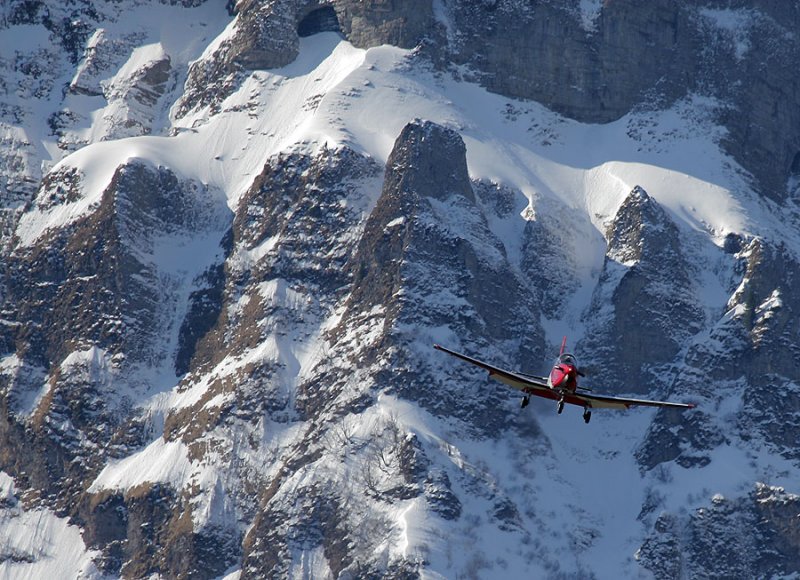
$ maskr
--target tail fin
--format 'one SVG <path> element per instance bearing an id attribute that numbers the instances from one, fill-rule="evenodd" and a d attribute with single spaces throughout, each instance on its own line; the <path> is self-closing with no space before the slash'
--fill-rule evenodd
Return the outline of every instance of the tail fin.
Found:
<path id="1" fill-rule="evenodd" d="M 563 336 L 561 347 L 559 355 L 560 357 L 565 351 L 566 346 L 567 336 Z"/>

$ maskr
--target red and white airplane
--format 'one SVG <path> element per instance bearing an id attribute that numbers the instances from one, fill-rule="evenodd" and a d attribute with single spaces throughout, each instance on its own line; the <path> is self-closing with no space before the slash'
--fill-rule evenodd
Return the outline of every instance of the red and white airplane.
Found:
<path id="1" fill-rule="evenodd" d="M 562 342 L 560 353 L 548 377 L 541 377 L 524 373 L 507 371 L 484 362 L 435 344 L 434 348 L 454 356 L 488 371 L 490 377 L 524 393 L 521 405 L 522 409 L 529 404 L 529 396 L 533 395 L 557 401 L 557 411 L 560 415 L 566 403 L 584 407 L 583 419 L 586 423 L 590 422 L 592 409 L 596 408 L 627 409 L 634 406 L 666 407 L 688 409 L 695 408 L 694 404 L 613 397 L 609 396 L 589 394 L 590 389 L 578 386 L 577 381 L 579 376 L 585 376 L 578 368 L 575 356 L 565 352 L 566 335 Z"/>

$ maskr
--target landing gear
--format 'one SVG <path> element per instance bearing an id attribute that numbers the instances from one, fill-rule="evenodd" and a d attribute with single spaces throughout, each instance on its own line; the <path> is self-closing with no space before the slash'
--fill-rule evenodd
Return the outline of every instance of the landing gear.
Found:
<path id="1" fill-rule="evenodd" d="M 588 424 L 590 422 L 591 416 L 591 411 L 587 406 L 584 410 L 583 417 L 584 421 Z"/>
<path id="2" fill-rule="evenodd" d="M 557 406 L 557 413 L 560 414 L 562 413 L 564 408 L 564 404 L 565 404 L 563 399 L 562 399 L 558 401 Z"/>
<path id="3" fill-rule="evenodd" d="M 524 409 L 529 404 L 530 400 L 529 401 L 529 396 L 524 396 L 521 402 L 521 403 L 520 407 Z"/>

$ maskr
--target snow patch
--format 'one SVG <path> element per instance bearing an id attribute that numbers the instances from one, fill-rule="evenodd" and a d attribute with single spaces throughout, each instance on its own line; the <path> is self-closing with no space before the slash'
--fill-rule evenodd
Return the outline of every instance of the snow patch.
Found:
<path id="1" fill-rule="evenodd" d="M 579 12 L 581 25 L 586 32 L 597 32 L 597 21 L 602 11 L 603 4 L 603 0 L 580 0 L 579 7 Z"/>
<path id="2" fill-rule="evenodd" d="M 733 44 L 735 58 L 739 61 L 743 60 L 749 50 L 751 45 L 749 36 L 756 14 L 753 10 L 743 9 L 723 9 L 701 8 L 699 14 L 713 25 L 728 35 Z"/>
<path id="3" fill-rule="evenodd" d="M 95 479 L 88 489 L 89 493 L 97 493 L 105 489 L 123 491 L 144 483 L 169 483 L 176 489 L 181 489 L 192 469 L 192 465 L 188 457 L 188 450 L 182 441 L 166 441 L 160 436 L 143 450 L 129 457 L 108 463 Z"/>
<path id="4" fill-rule="evenodd" d="M 392 220 L 388 223 L 386 225 L 383 231 L 387 231 L 395 227 L 402 226 L 405 222 L 405 216 L 401 216 Z"/>
<path id="5" fill-rule="evenodd" d="M 237 247 L 235 255 L 229 260 L 233 267 L 242 271 L 253 268 L 261 259 L 273 251 L 280 239 L 280 234 L 275 235 L 266 239 L 251 249 L 247 249 L 243 246 Z"/>
<path id="6" fill-rule="evenodd" d="M 102 554 L 95 550 L 88 550 L 83 541 L 80 528 L 69 524 L 68 519 L 58 517 L 49 510 L 41 508 L 26 511 L 16 496 L 17 491 L 12 478 L 4 472 L 0 472 L 0 577 L 10 580 L 36 578 L 103 578 L 92 561 Z"/>

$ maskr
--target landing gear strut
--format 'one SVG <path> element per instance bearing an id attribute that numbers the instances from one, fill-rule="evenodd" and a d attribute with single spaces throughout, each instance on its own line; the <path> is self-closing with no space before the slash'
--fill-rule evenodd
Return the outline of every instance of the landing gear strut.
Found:
<path id="1" fill-rule="evenodd" d="M 562 413 L 564 408 L 564 404 L 565 404 L 563 399 L 560 399 L 557 404 L 557 413 L 560 414 Z"/>
<path id="2" fill-rule="evenodd" d="M 583 417 L 584 421 L 588 424 L 590 422 L 591 416 L 591 411 L 587 406 L 584 410 Z"/>
<path id="3" fill-rule="evenodd" d="M 520 407 L 524 409 L 529 403 L 529 396 L 524 396 L 521 402 L 521 403 Z"/>

